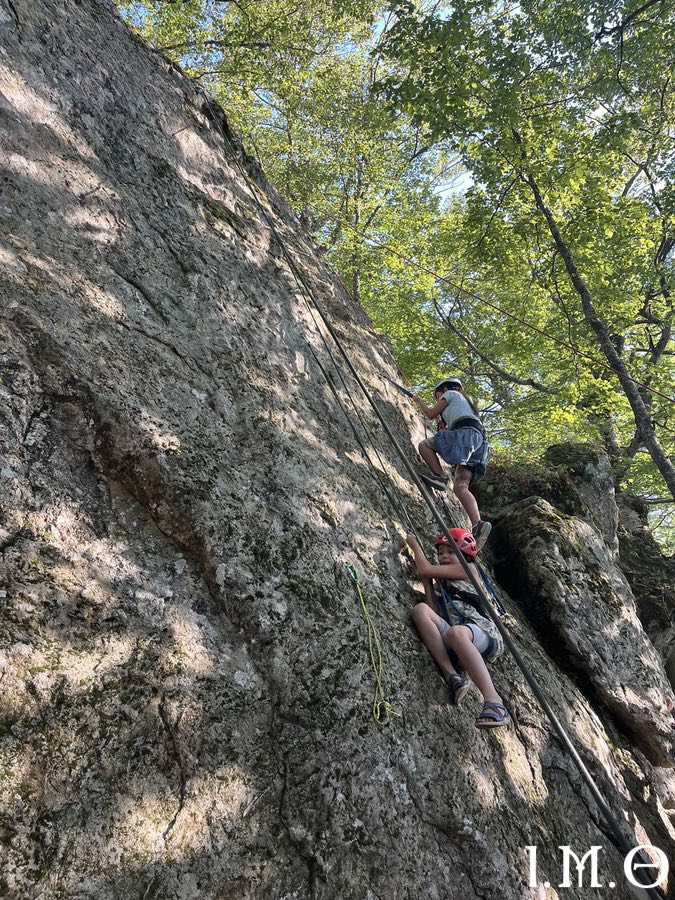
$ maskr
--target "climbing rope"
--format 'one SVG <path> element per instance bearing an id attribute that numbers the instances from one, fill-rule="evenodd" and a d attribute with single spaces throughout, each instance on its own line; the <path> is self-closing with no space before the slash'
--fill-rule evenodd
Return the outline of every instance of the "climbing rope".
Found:
<path id="1" fill-rule="evenodd" d="M 377 443 L 360 413 L 356 402 L 322 330 L 305 292 L 301 290 L 301 297 L 312 319 L 315 329 L 319 336 L 335 370 L 355 414 L 381 466 L 381 472 L 375 465 L 359 433 L 340 396 L 333 379 L 319 358 L 310 341 L 306 341 L 309 351 L 326 382 L 352 431 L 361 453 L 375 482 L 382 490 L 395 514 L 406 523 L 407 527 L 419 539 L 419 534 L 412 519 L 402 503 L 390 490 L 386 483 L 384 471 L 386 467 L 377 448 Z M 217 124 L 224 139 L 229 146 L 237 166 L 244 180 L 248 184 L 255 202 L 267 223 L 286 259 L 287 255 L 284 243 L 280 238 L 244 168 L 239 161 L 238 152 L 226 130 L 219 118 L 213 102 L 201 85 L 196 86 L 206 101 L 212 121 Z"/>
<path id="2" fill-rule="evenodd" d="M 391 493 L 380 471 L 376 468 L 360 438 L 354 424 L 342 403 L 333 381 L 325 370 L 313 349 L 309 343 L 310 350 L 315 360 L 325 377 L 351 428 L 364 456 L 367 460 L 373 473 L 395 512 L 405 521 L 411 531 L 419 538 L 415 525 L 402 502 Z M 324 347 L 347 395 L 355 414 L 373 449 L 383 471 L 385 466 L 374 439 L 356 404 L 355 400 L 321 328 L 315 314 L 304 293 L 302 295 L 305 305 L 309 312 L 317 332 L 320 336 Z"/>
<path id="3" fill-rule="evenodd" d="M 382 682 L 383 678 L 383 662 L 381 646 L 378 630 L 371 618 L 357 572 L 354 566 L 350 564 L 344 564 L 348 575 L 353 582 L 359 599 L 363 616 L 367 629 L 369 653 L 375 687 L 372 711 L 372 717 L 377 724 L 384 725 L 388 723 L 393 712 L 393 706 L 387 701 L 384 691 Z"/>
<path id="4" fill-rule="evenodd" d="M 484 585 L 489 592 L 494 603 L 500 614 L 505 615 L 507 611 L 497 593 L 493 583 L 489 575 L 486 570 L 477 558 L 473 562 L 477 569 Z M 455 517 L 444 495 L 440 494 L 440 501 L 448 520 L 456 527 L 463 527 L 456 516 Z"/>
<path id="5" fill-rule="evenodd" d="M 433 518 L 455 548 L 457 558 L 464 571 L 468 581 L 472 584 L 483 604 L 485 610 L 499 631 L 506 646 L 549 720 L 558 737 L 576 765 L 607 823 L 617 845 L 626 855 L 635 850 L 624 833 L 622 826 L 605 799 L 555 713 L 551 707 L 495 610 L 489 601 L 484 590 L 466 561 L 430 494 L 382 414 L 351 360 L 332 324 L 328 319 L 304 275 L 288 252 L 252 181 L 240 160 L 238 152 L 214 109 L 214 103 L 202 87 L 197 87 L 205 99 L 212 120 L 217 124 L 225 142 L 230 148 L 234 161 L 250 191 L 259 210 L 281 250 L 287 265 L 306 301 L 311 302 L 335 344 L 349 371 L 373 410 L 411 479 L 416 485 Z M 658 888 L 644 887 L 644 891 L 655 900 L 663 900 L 664 895 Z M 640 850 L 634 857 L 646 867 L 652 866 Z"/>
<path id="6" fill-rule="evenodd" d="M 362 454 L 367 462 L 371 476 L 382 489 L 394 511 L 404 518 L 410 528 L 417 535 L 414 524 L 406 510 L 390 491 L 381 473 L 374 464 L 354 424 L 353 420 L 345 408 L 332 377 L 322 363 L 311 344 L 307 342 L 311 354 L 317 366 L 322 373 L 332 393 L 352 431 Z M 327 344 L 327 348 L 336 371 L 341 379 L 361 424 L 381 464 L 384 468 L 379 452 L 368 430 L 359 413 L 352 395 L 345 383 Z"/>

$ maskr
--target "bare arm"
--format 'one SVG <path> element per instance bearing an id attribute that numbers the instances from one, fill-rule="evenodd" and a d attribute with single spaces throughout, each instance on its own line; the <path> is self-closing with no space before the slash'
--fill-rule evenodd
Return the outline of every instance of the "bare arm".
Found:
<path id="1" fill-rule="evenodd" d="M 433 592 L 433 588 L 432 579 L 423 577 L 422 582 L 425 593 L 425 598 L 427 605 L 431 606 L 435 611 L 435 606 Z"/>
<path id="2" fill-rule="evenodd" d="M 441 414 L 448 404 L 445 399 L 440 399 L 433 407 L 427 407 L 419 396 L 415 395 L 413 398 L 418 408 L 426 418 L 435 419 Z"/>
<path id="3" fill-rule="evenodd" d="M 421 570 L 418 564 L 418 574 L 422 577 L 443 580 L 443 579 L 454 580 L 466 580 L 466 575 L 463 568 L 459 563 L 455 563 L 442 565 L 432 564 L 427 561 Z"/>
<path id="4" fill-rule="evenodd" d="M 423 581 L 435 578 L 440 579 L 461 580 L 466 578 L 465 572 L 459 562 L 441 565 L 430 563 L 427 559 L 422 548 L 417 540 L 413 535 L 409 535 L 407 539 L 413 553 L 418 574 Z"/>

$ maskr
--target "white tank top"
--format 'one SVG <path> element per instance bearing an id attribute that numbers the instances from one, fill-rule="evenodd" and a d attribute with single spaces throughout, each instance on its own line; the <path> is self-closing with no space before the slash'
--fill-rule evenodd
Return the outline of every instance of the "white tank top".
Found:
<path id="1" fill-rule="evenodd" d="M 443 395 L 443 399 L 447 401 L 447 407 L 442 411 L 442 416 L 449 428 L 452 428 L 454 422 L 463 418 L 470 418 L 478 422 L 480 422 L 468 401 L 461 392 L 454 390 L 448 390 Z"/>

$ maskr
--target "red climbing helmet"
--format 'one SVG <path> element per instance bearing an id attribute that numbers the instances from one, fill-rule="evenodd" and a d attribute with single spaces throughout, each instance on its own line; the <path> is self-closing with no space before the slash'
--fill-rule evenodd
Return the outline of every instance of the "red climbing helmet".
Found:
<path id="1" fill-rule="evenodd" d="M 478 550 L 475 538 L 472 533 L 462 528 L 452 528 L 449 532 L 456 544 L 467 559 L 472 560 L 476 557 Z M 451 550 L 455 550 L 455 545 L 454 547 L 446 534 L 440 533 L 435 536 L 434 544 L 437 548 L 443 545 L 450 547 Z"/>

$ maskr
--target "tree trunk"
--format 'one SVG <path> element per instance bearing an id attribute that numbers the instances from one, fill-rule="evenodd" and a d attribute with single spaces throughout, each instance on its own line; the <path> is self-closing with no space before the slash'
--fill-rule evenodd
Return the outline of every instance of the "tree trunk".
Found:
<path id="1" fill-rule="evenodd" d="M 597 314 L 588 287 L 577 269 L 572 253 L 562 236 L 551 211 L 546 205 L 536 181 L 532 175 L 528 173 L 524 177 L 532 191 L 536 205 L 545 218 L 552 236 L 564 262 L 570 279 L 581 300 L 583 310 L 586 320 L 595 333 L 600 347 L 612 368 L 616 373 L 622 388 L 631 406 L 638 431 L 648 451 L 671 493 L 675 499 L 675 468 L 657 438 L 647 409 L 638 390 L 638 385 L 629 374 L 611 339 L 606 325 Z"/>
<path id="2" fill-rule="evenodd" d="M 353 299 L 360 304 L 360 261 L 356 243 L 359 239 L 359 231 L 361 223 L 360 208 L 362 189 L 363 172 L 362 168 L 363 164 L 360 158 L 357 165 L 356 188 L 354 198 L 354 216 L 353 225 L 355 232 L 353 236 L 352 272 L 351 287 Z"/>

